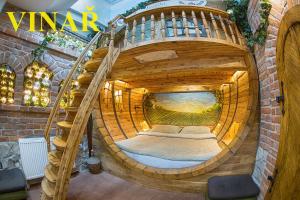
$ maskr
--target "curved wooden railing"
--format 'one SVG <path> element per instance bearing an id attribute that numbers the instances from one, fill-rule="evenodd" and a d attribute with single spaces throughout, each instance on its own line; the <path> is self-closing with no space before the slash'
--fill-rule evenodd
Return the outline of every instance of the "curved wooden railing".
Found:
<path id="1" fill-rule="evenodd" d="M 64 83 L 60 89 L 55 102 L 48 118 L 44 133 L 44 136 L 47 142 L 48 147 L 48 151 L 50 151 L 50 134 L 53 122 L 60 108 L 60 102 L 62 98 L 67 91 L 70 86 L 74 76 L 84 60 L 88 53 L 94 46 L 98 41 L 101 36 L 103 36 L 101 32 L 98 32 L 94 37 L 89 43 L 81 54 L 76 61 L 64 81 Z"/>
<path id="2" fill-rule="evenodd" d="M 168 39 L 188 38 L 191 39 L 203 38 L 223 41 L 232 44 L 238 45 L 246 49 L 246 44 L 235 23 L 230 20 L 228 13 L 214 8 L 194 6 L 172 6 L 168 7 L 153 9 L 125 18 L 126 28 L 121 46 L 124 48 L 128 48 L 139 45 L 139 43 L 148 41 L 153 42 Z"/>
<path id="3" fill-rule="evenodd" d="M 114 47 L 113 36 L 112 36 L 109 47 L 108 53 L 102 62 L 100 66 L 88 88 L 84 97 L 74 120 L 73 126 L 70 131 L 71 135 L 68 139 L 67 145 L 64 152 L 61 162 L 58 175 L 58 179 L 56 183 L 54 200 L 62 200 L 66 199 L 66 194 L 72 169 L 78 150 L 78 146 L 80 143 L 85 129 L 85 125 L 87 122 L 99 94 L 100 89 L 102 88 L 106 79 L 106 75 L 111 71 L 113 65 L 117 59 L 120 53 L 120 49 Z"/>

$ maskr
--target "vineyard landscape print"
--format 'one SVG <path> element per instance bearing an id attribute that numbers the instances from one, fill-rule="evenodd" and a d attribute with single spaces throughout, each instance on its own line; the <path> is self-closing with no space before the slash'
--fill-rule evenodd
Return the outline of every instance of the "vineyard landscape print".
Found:
<path id="1" fill-rule="evenodd" d="M 212 92 L 194 92 L 192 93 L 164 93 L 150 94 L 145 100 L 145 113 L 147 117 L 152 124 L 166 124 L 182 126 L 192 126 L 190 125 L 198 126 L 202 125 L 207 126 L 213 126 L 217 123 L 221 109 L 220 104 L 220 100 L 216 94 Z"/>

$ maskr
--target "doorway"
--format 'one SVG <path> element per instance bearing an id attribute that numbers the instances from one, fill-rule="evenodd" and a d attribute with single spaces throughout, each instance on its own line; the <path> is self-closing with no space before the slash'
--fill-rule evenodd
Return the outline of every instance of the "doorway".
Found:
<path id="1" fill-rule="evenodd" d="M 280 103 L 282 115 L 281 122 L 280 144 L 274 177 L 274 182 L 267 199 L 278 200 L 300 199 L 300 129 L 300 5 L 290 9 L 283 18 L 279 30 L 277 46 L 277 65 L 278 75 L 281 93 L 281 96 L 277 97 L 277 102 Z"/>

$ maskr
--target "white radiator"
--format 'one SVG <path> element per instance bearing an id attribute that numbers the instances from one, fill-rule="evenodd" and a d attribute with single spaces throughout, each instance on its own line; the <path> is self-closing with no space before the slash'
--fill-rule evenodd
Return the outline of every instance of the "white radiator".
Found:
<path id="1" fill-rule="evenodd" d="M 27 180 L 30 180 L 43 177 L 44 175 L 44 169 L 48 162 L 48 156 L 46 140 L 43 138 L 21 138 L 23 139 L 19 139 L 19 145 L 21 158 L 23 169 L 24 172 Z M 53 139 L 54 138 L 51 138 L 51 144 Z"/>

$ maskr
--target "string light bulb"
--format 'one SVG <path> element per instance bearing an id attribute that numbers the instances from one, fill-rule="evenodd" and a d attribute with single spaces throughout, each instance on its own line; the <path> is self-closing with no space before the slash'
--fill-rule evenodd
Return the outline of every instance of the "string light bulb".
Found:
<path id="1" fill-rule="evenodd" d="M 0 104 L 10 104 L 14 103 L 14 99 L 13 101 L 14 95 L 14 90 L 16 74 L 10 66 L 6 64 L 0 64 Z"/>
<path id="2" fill-rule="evenodd" d="M 50 101 L 50 91 L 49 91 L 51 80 L 53 75 L 51 71 L 49 71 L 46 65 L 35 61 L 25 68 L 25 80 L 24 84 L 25 88 L 24 95 L 24 104 L 30 106 L 38 106 L 45 107 L 49 105 Z"/>

